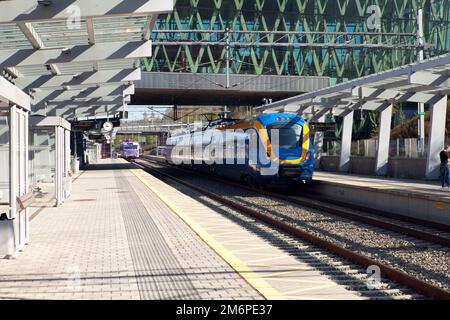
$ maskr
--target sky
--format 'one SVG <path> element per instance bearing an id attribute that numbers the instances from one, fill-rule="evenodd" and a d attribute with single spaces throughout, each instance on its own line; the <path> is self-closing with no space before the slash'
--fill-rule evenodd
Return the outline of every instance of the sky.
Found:
<path id="1" fill-rule="evenodd" d="M 149 108 L 155 108 L 155 110 L 160 112 L 164 112 L 168 109 L 166 108 L 171 108 L 174 106 L 162 106 L 142 105 L 128 105 L 127 110 L 128 108 L 129 120 L 131 121 L 142 120 L 144 117 L 145 112 L 147 112 L 150 116 L 152 112 Z M 156 112 L 154 112 L 155 116 L 160 118 L 163 117 Z"/>

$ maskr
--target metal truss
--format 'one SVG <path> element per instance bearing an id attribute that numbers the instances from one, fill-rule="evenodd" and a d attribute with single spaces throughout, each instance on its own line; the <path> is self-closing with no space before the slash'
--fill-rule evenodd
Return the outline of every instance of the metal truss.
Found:
<path id="1" fill-rule="evenodd" d="M 450 5 L 448 0 L 175 0 L 175 12 L 160 17 L 151 36 L 154 44 L 153 58 L 144 59 L 143 70 L 155 72 L 181 72 L 219 74 L 227 72 L 226 63 L 230 62 L 230 72 L 235 74 L 315 76 L 329 76 L 339 82 L 383 71 L 416 61 L 416 12 L 420 7 L 425 11 L 426 53 L 428 57 L 447 52 L 450 48 Z M 377 25 L 376 14 L 380 14 L 381 29 Z M 227 51 L 230 57 L 227 61 Z"/>
<path id="2" fill-rule="evenodd" d="M 140 58 L 152 56 L 152 45 L 149 35 L 159 14 L 170 12 L 174 6 L 171 0 L 141 0 L 137 1 L 107 0 L 93 4 L 91 0 L 65 0 L 51 1 L 9 0 L 0 2 L 0 69 L 3 73 L 0 77 L 0 95 L 22 107 L 42 115 L 65 109 L 74 115 L 73 109 L 82 110 L 87 107 L 110 106 L 122 105 L 123 109 L 130 101 L 129 96 L 134 94 L 133 82 L 141 79 Z M 62 113 L 67 117 L 67 111 Z"/>

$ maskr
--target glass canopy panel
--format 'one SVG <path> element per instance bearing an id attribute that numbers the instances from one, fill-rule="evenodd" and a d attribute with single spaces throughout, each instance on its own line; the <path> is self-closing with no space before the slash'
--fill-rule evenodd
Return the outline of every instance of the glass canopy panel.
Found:
<path id="1" fill-rule="evenodd" d="M 4 115 L 0 114 L 0 170 L 0 214 L 6 213 L 8 211 L 9 195 L 9 132 L 9 124 L 8 117 Z"/>
<path id="2" fill-rule="evenodd" d="M 32 66 L 26 66 L 16 67 L 16 68 L 20 73 L 23 76 L 27 76 L 34 77 L 32 76 L 51 75 L 52 71 L 47 68 L 46 66 L 42 65 L 34 65 Z"/>
<path id="3" fill-rule="evenodd" d="M 78 73 L 85 72 L 90 72 L 94 71 L 94 63 L 92 62 L 78 62 L 74 63 L 71 63 L 59 64 L 58 67 L 62 75 L 74 75 Z"/>
<path id="4" fill-rule="evenodd" d="M 13 24 L 0 24 L 0 50 L 11 50 L 32 49 L 32 46 L 20 29 L 17 25 Z"/>
<path id="5" fill-rule="evenodd" d="M 34 23 L 33 26 L 46 48 L 53 47 L 61 47 L 77 45 L 88 45 L 88 34 L 86 20 L 78 20 L 74 19 L 74 20 Z"/>
<path id="6" fill-rule="evenodd" d="M 123 69 L 130 69 L 135 67 L 135 60 L 133 59 L 120 59 L 118 60 L 112 60 L 102 61 L 98 62 L 99 71 L 100 70 Z M 137 66 L 138 68 L 139 64 L 138 62 Z"/>
<path id="7" fill-rule="evenodd" d="M 98 18 L 94 20 L 94 25 L 96 42 L 109 42 L 132 41 L 142 41 L 144 29 L 147 24 L 147 21 L 152 17 L 144 17 L 125 17 L 103 18 Z"/>

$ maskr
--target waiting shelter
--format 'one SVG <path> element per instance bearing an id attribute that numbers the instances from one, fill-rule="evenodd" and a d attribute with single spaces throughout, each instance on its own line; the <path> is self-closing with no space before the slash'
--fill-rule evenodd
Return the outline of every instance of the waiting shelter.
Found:
<path id="1" fill-rule="evenodd" d="M 173 11 L 173 0 L 104 0 L 100 1 L 82 0 L 7 0 L 0 3 L 0 98 L 0 257 L 14 257 L 29 241 L 29 207 L 36 202 L 50 202 L 60 206 L 71 193 L 70 154 L 70 122 L 80 117 L 125 114 L 130 95 L 134 94 L 134 82 L 141 79 L 140 60 L 152 56 L 151 33 L 159 14 Z"/>
<path id="2" fill-rule="evenodd" d="M 29 240 L 29 211 L 27 207 L 31 197 L 29 185 L 28 149 L 29 117 L 31 98 L 5 79 L 0 77 L 0 158 L 1 162 L 0 167 L 0 256 L 3 255 L 9 256 L 20 250 L 22 250 Z"/>
<path id="3" fill-rule="evenodd" d="M 70 196 L 72 188 L 70 137 L 71 126 L 69 122 L 60 117 L 42 117 L 32 116 L 30 122 L 30 135 L 29 139 L 30 155 L 30 183 L 36 203 L 43 204 L 49 204 L 59 206 Z"/>
<path id="4" fill-rule="evenodd" d="M 420 62 L 414 63 L 394 69 L 339 84 L 335 86 L 311 92 L 259 107 L 259 111 L 269 113 L 282 111 L 301 115 L 313 123 L 317 121 L 322 122 L 326 115 L 341 117 L 343 121 L 343 126 L 341 138 L 341 147 L 338 164 L 338 170 L 342 172 L 348 172 L 350 167 L 351 147 L 354 119 L 355 110 L 379 111 L 379 127 L 375 158 L 372 172 L 378 175 L 387 175 L 389 160 L 389 146 L 391 131 L 391 124 L 394 104 L 409 102 L 426 105 L 430 111 L 430 126 L 424 167 L 425 177 L 434 179 L 438 177 L 440 162 L 439 153 L 445 144 L 447 103 L 450 90 L 450 53 Z M 322 135 L 321 139 L 316 139 L 317 148 L 316 153 L 320 152 Z M 419 115 L 423 120 L 424 114 Z"/>

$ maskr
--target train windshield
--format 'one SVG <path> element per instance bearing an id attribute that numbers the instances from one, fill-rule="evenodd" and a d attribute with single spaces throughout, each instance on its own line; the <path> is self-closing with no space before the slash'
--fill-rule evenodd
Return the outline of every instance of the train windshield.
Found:
<path id="1" fill-rule="evenodd" d="M 124 145 L 123 148 L 125 150 L 137 150 L 138 148 L 138 146 L 136 145 Z"/>
<path id="2" fill-rule="evenodd" d="M 273 130 L 278 130 L 279 134 L 279 145 L 280 149 L 285 149 L 300 148 L 302 141 L 302 126 L 295 124 L 270 124 L 267 128 L 270 141 L 272 141 L 272 136 Z"/>

